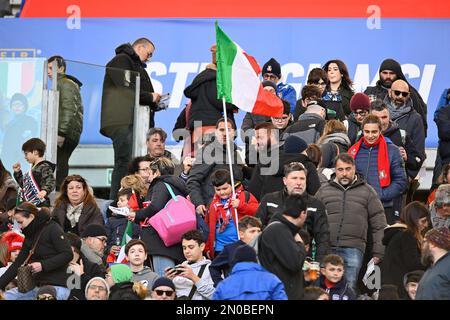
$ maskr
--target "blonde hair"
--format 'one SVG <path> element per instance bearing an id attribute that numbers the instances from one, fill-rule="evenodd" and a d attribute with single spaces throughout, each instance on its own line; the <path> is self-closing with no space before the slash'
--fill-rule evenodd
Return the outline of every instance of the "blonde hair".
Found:
<path id="1" fill-rule="evenodd" d="M 143 300 L 146 298 L 148 291 L 148 289 L 140 282 L 135 282 L 132 287 L 133 291 L 137 294 L 140 299 Z"/>
<path id="2" fill-rule="evenodd" d="M 147 194 L 147 190 L 148 190 L 145 182 L 143 178 L 137 174 L 132 174 L 134 175 L 129 175 L 122 178 L 121 181 L 121 187 L 124 188 L 130 188 L 132 189 L 141 196 L 145 196 Z"/>
<path id="3" fill-rule="evenodd" d="M 318 141 L 317 144 L 321 144 L 326 137 L 331 134 L 336 133 L 343 133 L 347 134 L 347 129 L 343 123 L 341 121 L 333 119 L 334 120 L 329 120 L 324 127 L 324 130 L 322 135 Z"/>

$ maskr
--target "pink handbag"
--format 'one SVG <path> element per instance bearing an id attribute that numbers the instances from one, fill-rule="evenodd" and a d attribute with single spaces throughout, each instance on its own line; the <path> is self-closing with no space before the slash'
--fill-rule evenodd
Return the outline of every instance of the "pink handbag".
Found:
<path id="1" fill-rule="evenodd" d="M 181 242 L 181 236 L 186 232 L 190 230 L 197 229 L 195 209 L 194 205 L 184 197 L 175 195 L 170 185 L 164 183 L 172 198 L 172 199 L 168 201 L 165 207 L 152 217 L 149 219 L 149 223 L 157 232 L 167 247 L 174 245 Z"/>

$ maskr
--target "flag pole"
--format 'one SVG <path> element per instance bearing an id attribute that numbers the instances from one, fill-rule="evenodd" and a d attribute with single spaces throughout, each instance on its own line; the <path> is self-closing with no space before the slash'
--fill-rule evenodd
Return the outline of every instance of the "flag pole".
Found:
<path id="1" fill-rule="evenodd" d="M 230 144 L 231 144 L 230 136 L 228 128 L 228 122 L 226 108 L 226 104 L 225 97 L 222 97 L 225 124 L 226 138 L 226 147 L 228 158 L 232 190 L 232 199 L 236 198 L 235 186 L 233 169 L 232 164 L 231 148 Z M 235 222 L 238 239 L 240 240 L 238 224 L 238 219 L 237 210 L 232 207 L 231 210 L 234 211 L 236 224 Z"/>

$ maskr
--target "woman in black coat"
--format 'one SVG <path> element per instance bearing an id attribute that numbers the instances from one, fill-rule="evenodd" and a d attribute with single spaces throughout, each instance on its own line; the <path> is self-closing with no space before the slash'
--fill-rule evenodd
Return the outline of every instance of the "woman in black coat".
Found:
<path id="1" fill-rule="evenodd" d="M 32 273 L 37 287 L 25 293 L 21 293 L 15 288 L 5 292 L 5 297 L 9 300 L 34 300 L 36 293 L 40 286 L 49 285 L 54 286 L 57 292 L 57 300 L 67 300 L 70 291 L 67 287 L 67 280 L 69 275 L 66 271 L 69 263 L 73 257 L 72 251 L 69 242 L 65 237 L 62 229 L 57 223 L 51 220 L 49 212 L 47 208 L 38 208 L 34 205 L 28 202 L 24 202 L 15 209 L 14 217 L 21 228 L 25 236 L 25 240 L 22 248 L 15 262 L 10 266 L 6 272 L 0 279 L 0 289 L 2 290 L 16 277 L 18 268 L 26 261 L 30 251 L 37 242 L 35 250 L 28 263 L 32 269 Z"/>
<path id="2" fill-rule="evenodd" d="M 385 247 L 385 253 L 384 258 L 381 264 L 381 280 L 382 284 L 392 284 L 398 286 L 399 296 L 404 299 L 407 297 L 403 282 L 404 275 L 415 270 L 424 270 L 425 266 L 421 262 L 421 247 L 423 240 L 423 235 L 424 231 L 428 226 L 428 219 L 429 213 L 427 208 L 417 200 L 407 205 L 402 211 L 399 223 L 389 226 L 385 230 L 385 234 L 383 240 Z"/>
<path id="3" fill-rule="evenodd" d="M 323 65 L 323 70 L 327 72 L 328 83 L 324 92 L 323 93 L 322 99 L 328 103 L 336 103 L 340 105 L 333 108 L 338 110 L 340 106 L 347 117 L 351 112 L 349 105 L 350 105 L 350 101 L 354 93 L 352 87 L 353 83 L 350 78 L 349 73 L 347 67 L 343 61 L 339 60 L 330 60 Z"/>
<path id="4" fill-rule="evenodd" d="M 151 174 L 149 179 L 151 181 L 146 200 L 150 201 L 149 206 L 141 210 L 134 212 L 130 212 L 129 218 L 138 223 L 148 220 L 166 206 L 167 202 L 172 199 L 170 193 L 165 185 L 166 182 L 172 189 L 175 195 L 180 195 L 187 198 L 188 192 L 185 183 L 181 178 L 173 176 L 174 170 L 174 164 L 170 159 L 162 157 L 153 161 L 150 165 Z M 154 269 L 160 276 L 164 276 L 164 270 L 168 267 L 172 267 L 185 260 L 183 253 L 182 248 L 180 243 L 169 247 L 166 247 L 156 230 L 146 222 L 145 222 L 141 231 L 141 238 L 147 245 L 149 255 L 151 255 Z"/>

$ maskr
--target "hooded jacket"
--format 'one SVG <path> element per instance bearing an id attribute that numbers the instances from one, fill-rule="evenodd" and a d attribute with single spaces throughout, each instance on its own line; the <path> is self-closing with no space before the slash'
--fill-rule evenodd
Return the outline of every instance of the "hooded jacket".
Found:
<path id="1" fill-rule="evenodd" d="M 63 137 L 78 145 L 83 127 L 83 106 L 80 91 L 82 84 L 78 79 L 70 75 L 58 73 L 57 88 L 59 92 L 58 135 Z"/>
<path id="2" fill-rule="evenodd" d="M 315 241 L 317 247 L 316 256 L 316 261 L 321 261 L 326 255 L 330 253 L 330 233 L 325 206 L 322 202 L 315 197 L 314 197 L 306 193 L 304 195 L 307 202 L 307 216 L 303 228 L 307 230 L 310 235 Z M 283 213 L 283 205 L 288 195 L 286 188 L 282 189 L 284 190 L 267 194 L 263 197 L 256 213 L 256 217 L 260 219 L 264 227 L 268 225 L 269 221 L 275 216 Z"/>
<path id="3" fill-rule="evenodd" d="M 217 71 L 212 68 L 208 67 L 196 76 L 191 84 L 184 90 L 184 94 L 186 97 L 191 99 L 192 105 L 190 109 L 188 126 L 190 130 L 194 130 L 194 121 L 201 121 L 201 126 L 215 126 L 218 120 L 223 117 L 223 105 L 221 100 L 217 98 L 217 90 L 216 77 Z M 228 119 L 234 120 L 234 112 L 237 112 L 237 108 L 233 105 L 227 102 L 226 107 Z"/>
<path id="4" fill-rule="evenodd" d="M 307 171 L 307 179 L 306 190 L 308 194 L 314 195 L 320 187 L 320 180 L 315 166 L 307 156 L 303 154 L 289 154 L 284 152 L 284 146 L 280 146 L 272 151 L 278 154 L 278 158 L 275 156 L 271 157 L 271 160 L 269 164 L 258 163 L 253 171 L 249 186 L 249 190 L 259 201 L 265 195 L 272 192 L 279 191 L 284 189 L 283 176 L 284 178 L 284 166 L 292 162 L 301 162 L 305 167 Z M 264 174 L 264 170 L 270 169 L 274 173 L 270 174 Z"/>
<path id="5" fill-rule="evenodd" d="M 157 214 L 160 210 L 164 208 L 168 201 L 172 199 L 171 196 L 164 183 L 170 184 L 175 195 L 180 195 L 187 198 L 188 192 L 186 186 L 183 180 L 177 177 L 166 175 L 155 178 L 151 183 L 146 198 L 150 202 L 149 206 L 136 212 L 135 222 L 140 222 Z M 184 260 L 181 244 L 176 244 L 170 247 L 166 247 L 164 243 L 155 229 L 151 225 L 141 228 L 141 237 L 147 246 L 149 255 L 159 255 L 168 257 L 174 260 L 178 263 Z"/>
<path id="6" fill-rule="evenodd" d="M 409 272 L 416 270 L 425 270 L 425 266 L 422 265 L 421 260 L 421 252 L 416 238 L 407 228 L 404 224 L 397 223 L 387 227 L 384 231 L 383 245 L 385 246 L 385 254 L 382 262 L 381 263 L 381 284 L 393 284 L 397 286 L 399 295 L 402 299 L 408 297 L 403 284 L 403 277 Z"/>
<path id="7" fill-rule="evenodd" d="M 234 266 L 230 275 L 218 285 L 213 296 L 213 300 L 287 300 L 287 296 L 283 284 L 278 277 L 264 269 L 262 266 L 254 262 L 239 262 Z"/>
<path id="8" fill-rule="evenodd" d="M 40 207 L 50 207 L 50 203 L 49 194 L 55 189 L 56 183 L 53 173 L 57 165 L 45 160 L 40 162 L 36 166 L 32 167 L 32 172 L 34 179 L 40 190 L 46 191 L 47 195 L 45 197 L 45 201 L 37 206 Z M 22 189 L 24 187 L 23 180 L 23 175 L 22 170 L 18 172 L 14 172 L 14 178 Z"/>
<path id="9" fill-rule="evenodd" d="M 335 168 L 335 159 L 338 154 L 342 153 L 346 153 L 351 145 L 350 139 L 348 137 L 346 133 L 339 132 L 333 133 L 328 135 L 324 138 L 319 146 L 321 150 L 322 154 L 322 163 L 321 167 L 328 168 Z"/>
<path id="10" fill-rule="evenodd" d="M 132 281 L 135 282 L 139 282 L 150 291 L 152 287 L 155 280 L 159 278 L 159 275 L 152 271 L 152 269 L 146 266 L 145 265 L 143 270 L 137 272 L 133 272 L 133 276 Z"/>
<path id="11" fill-rule="evenodd" d="M 295 241 L 294 236 L 301 229 L 293 224 L 280 214 L 276 214 L 270 221 L 278 221 L 282 223 L 275 223 L 261 234 L 259 241 L 258 255 L 261 266 L 278 277 L 283 283 L 289 300 L 300 300 L 303 296 L 304 287 L 303 266 L 307 253 L 303 244 Z"/>
<path id="12" fill-rule="evenodd" d="M 405 80 L 408 84 L 410 89 L 413 108 L 420 114 L 423 125 L 424 131 L 426 137 L 427 127 L 427 105 L 422 98 L 415 88 L 408 82 L 402 71 L 400 64 L 396 61 L 392 59 L 387 59 L 382 62 L 381 66 L 382 65 L 390 64 L 390 68 L 385 70 L 392 70 L 397 75 L 397 79 Z M 364 92 L 367 95 L 375 95 L 379 99 L 384 100 L 388 96 L 388 92 L 389 88 L 383 87 L 381 79 L 377 81 L 376 86 L 368 86 Z"/>
<path id="13" fill-rule="evenodd" d="M 72 249 L 68 240 L 64 237 L 64 233 L 60 226 L 55 222 L 51 220 L 49 215 L 44 212 L 39 211 L 29 225 L 23 229 L 25 240 L 21 250 L 16 260 L 8 269 L 0 279 L 0 289 L 4 290 L 7 285 L 16 277 L 18 268 L 25 262 L 31 249 L 38 239 L 40 232 L 41 234 L 34 253 L 29 260 L 28 264 L 35 262 L 40 262 L 42 266 L 42 271 L 34 274 L 32 274 L 37 286 L 49 285 L 66 287 L 69 275 L 66 271 L 69 263 L 73 257 Z"/>
<path id="14" fill-rule="evenodd" d="M 186 261 L 182 264 L 188 264 L 192 269 L 195 274 L 198 275 L 202 266 L 207 265 L 199 281 L 195 284 L 197 288 L 193 296 L 192 300 L 211 300 L 215 289 L 214 284 L 211 278 L 208 267 L 212 262 L 208 259 L 204 258 L 200 261 L 195 263 L 190 264 Z M 181 276 L 177 276 L 173 278 L 173 283 L 175 284 L 177 297 L 188 296 L 194 284 L 192 280 Z"/>
<path id="15" fill-rule="evenodd" d="M 148 74 L 145 70 L 146 64 L 141 61 L 131 45 L 129 43 L 118 46 L 115 50 L 116 55 L 112 60 L 107 63 L 103 86 L 100 133 L 105 136 L 109 137 L 115 128 L 132 126 L 134 122 L 135 88 L 137 74 L 140 74 L 140 83 L 139 104 L 150 106 L 150 127 L 154 127 L 154 111 L 157 105 L 153 101 L 152 93 L 154 92 L 153 86 L 150 78 Z M 131 75 L 129 71 L 132 71 Z"/>
<path id="16" fill-rule="evenodd" d="M 383 230 L 387 225 L 383 207 L 374 189 L 364 181 L 360 175 L 356 175 L 356 180 L 346 188 L 336 182 L 333 174 L 330 181 L 324 184 L 315 195 L 325 206 L 327 210 L 331 244 L 332 247 L 341 247 L 356 248 L 364 253 L 366 248 L 367 236 L 367 232 L 370 224 L 373 239 L 372 256 L 382 257 L 384 253 L 384 249 L 382 242 Z"/>

